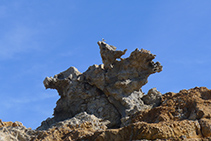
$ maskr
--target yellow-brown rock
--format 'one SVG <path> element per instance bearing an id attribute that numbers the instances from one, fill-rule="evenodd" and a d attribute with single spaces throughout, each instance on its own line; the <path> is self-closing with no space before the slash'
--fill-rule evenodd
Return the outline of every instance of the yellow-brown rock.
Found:
<path id="1" fill-rule="evenodd" d="M 150 110 L 143 111 L 133 116 L 132 120 L 130 125 L 117 129 L 109 129 L 103 132 L 97 133 L 92 137 L 86 139 L 93 140 L 97 140 L 101 141 L 106 140 L 113 140 L 117 141 L 124 140 L 139 140 L 143 139 L 152 140 L 158 139 L 175 140 L 200 140 L 211 139 L 211 120 L 210 116 L 211 110 L 211 90 L 204 87 L 199 88 L 198 87 L 188 90 L 183 90 L 178 93 L 167 93 L 162 96 L 162 103 L 161 105 Z"/>
<path id="2" fill-rule="evenodd" d="M 21 135 L 16 139 L 21 139 L 25 140 L 29 139 L 37 141 L 46 141 L 53 140 L 58 141 L 63 140 L 67 141 L 72 140 L 90 140 L 103 141 L 107 140 L 111 141 L 134 140 L 143 140 L 141 139 L 151 140 L 211 140 L 211 119 L 210 114 L 211 104 L 211 90 L 204 87 L 198 88 L 198 87 L 188 90 L 183 90 L 178 93 L 167 93 L 162 96 L 162 102 L 160 106 L 136 114 L 131 117 L 130 121 L 131 123 L 126 126 L 119 128 L 115 129 L 111 129 L 101 128 L 97 129 L 93 124 L 86 122 L 79 125 L 72 126 L 64 121 L 64 124 L 59 123 L 52 127 L 47 130 L 33 130 L 23 127 L 20 123 L 16 122 L 1 122 L 0 131 L 1 136 L 5 134 L 5 140 L 7 136 L 9 140 L 15 139 L 16 134 Z"/>
<path id="3" fill-rule="evenodd" d="M 211 119 L 210 119 L 202 118 L 204 119 L 200 119 L 200 122 L 199 120 L 201 127 L 202 135 L 205 137 L 211 137 Z"/>
<path id="4" fill-rule="evenodd" d="M 11 126 L 12 127 L 16 127 L 21 125 L 19 124 L 23 125 L 19 122 L 14 122 L 8 121 L 10 122 L 3 122 L 0 118 L 0 128 L 5 127 Z"/>
<path id="5" fill-rule="evenodd" d="M 183 120 L 185 121 L 167 122 L 153 123 L 139 122 L 129 125 L 129 126 L 118 129 L 111 129 L 101 133 L 101 134 L 94 138 L 90 139 L 91 140 L 93 139 L 98 141 L 111 140 L 111 139 L 116 141 L 129 140 L 148 139 L 148 140 L 163 139 L 179 139 L 183 137 L 184 138 L 201 138 L 202 136 L 200 130 L 200 126 L 198 122 L 199 121 L 193 121 Z"/>

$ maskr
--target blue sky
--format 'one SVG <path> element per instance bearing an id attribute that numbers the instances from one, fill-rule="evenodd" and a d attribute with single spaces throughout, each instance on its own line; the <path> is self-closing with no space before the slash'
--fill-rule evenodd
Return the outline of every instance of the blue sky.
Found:
<path id="1" fill-rule="evenodd" d="M 65 70 L 71 66 L 75 66 L 79 71 L 84 72 L 90 65 L 102 63 L 97 42 L 103 38 L 110 44 L 114 45 L 120 50 L 129 49 L 124 57 L 128 57 L 130 53 L 137 48 L 143 48 L 148 50 L 157 55 L 155 61 L 159 61 L 163 66 L 163 72 L 154 74 L 149 77 L 149 83 L 142 88 L 145 93 L 151 88 L 155 87 L 162 93 L 171 92 L 177 92 L 182 89 L 187 89 L 199 86 L 204 86 L 210 89 L 211 67 L 211 61 L 210 57 L 211 47 L 211 0 L 179 0 L 175 1 L 165 0 L 147 0 L 117 1 L 107 0 L 109 1 L 65 0 L 60 1 L 52 0 L 47 0 L 43 1 L 39 0 L 1 0 L 0 7 L 0 73 L 1 89 L 0 110 L 0 118 L 4 121 L 20 121 L 27 127 L 37 128 L 41 122 L 47 118 L 52 116 L 53 110 L 59 97 L 56 90 L 44 90 L 43 81 L 46 76 L 52 76 L 60 72 Z"/>

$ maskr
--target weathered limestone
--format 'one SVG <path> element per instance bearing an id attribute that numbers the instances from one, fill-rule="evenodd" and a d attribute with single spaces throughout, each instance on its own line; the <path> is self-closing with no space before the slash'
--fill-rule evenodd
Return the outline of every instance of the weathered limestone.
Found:
<path id="1" fill-rule="evenodd" d="M 201 118 L 199 122 L 201 126 L 201 130 L 204 137 L 211 137 L 211 119 L 209 118 L 205 119 L 207 118 L 202 118 L 202 120 Z"/>
<path id="2" fill-rule="evenodd" d="M 100 48 L 100 52 L 102 59 L 103 62 L 105 66 L 105 68 L 112 68 L 114 64 L 112 63 L 115 63 L 117 58 L 121 59 L 121 56 L 125 54 L 127 50 L 126 48 L 124 51 L 122 51 L 116 50 L 116 47 L 111 45 L 106 44 L 104 41 L 99 41 L 98 44 Z"/>
<path id="3" fill-rule="evenodd" d="M 99 41 L 98 44 L 100 46 L 102 59 L 104 63 L 105 62 L 110 58 L 114 57 L 115 59 L 110 59 L 109 64 L 113 65 L 111 66 L 113 67 L 106 67 L 109 65 L 105 65 L 105 71 L 106 69 L 105 78 L 105 83 L 104 89 L 100 89 L 108 96 L 109 101 L 115 105 L 119 111 L 122 117 L 128 116 L 129 115 L 135 112 L 134 109 L 137 109 L 138 112 L 146 107 L 141 99 L 143 96 L 143 94 L 141 90 L 141 87 L 147 83 L 147 79 L 149 76 L 151 74 L 162 71 L 162 67 L 159 62 L 154 63 L 152 60 L 156 57 L 148 51 L 143 49 L 140 49 L 142 50 L 137 49 L 131 53 L 131 54 L 128 58 L 122 59 L 119 61 L 115 58 L 120 58 L 122 54 L 123 54 L 127 51 L 125 49 L 123 52 L 119 53 L 121 51 L 117 51 L 117 54 L 121 54 L 121 55 L 117 57 L 112 54 L 115 54 L 115 50 L 114 53 L 105 52 L 114 46 L 109 45 L 102 41 Z M 98 86 L 98 84 L 95 85 Z M 102 57 L 105 56 L 107 57 Z"/>
<path id="4" fill-rule="evenodd" d="M 37 128 L 37 130 L 47 130 L 49 128 L 61 127 L 68 126 L 72 128 L 83 128 L 87 126 L 88 127 L 93 129 L 94 130 L 98 131 L 107 129 L 107 126 L 110 122 L 107 120 L 105 121 L 101 119 L 96 117 L 97 116 L 87 114 L 86 112 L 82 112 L 69 119 L 63 121 L 52 123 L 51 126 L 49 126 L 50 124 L 47 123 L 48 120 L 47 120 L 43 122 L 41 127 Z"/>
<path id="5" fill-rule="evenodd" d="M 105 141 L 110 140 L 114 141 L 131 140 L 141 140 L 145 141 L 152 140 L 170 141 L 179 140 L 185 140 L 190 139 L 194 140 L 194 138 L 199 139 L 202 137 L 200 130 L 200 126 L 198 122 L 199 121 L 192 121 L 182 120 L 184 121 L 167 122 L 153 123 L 139 122 L 131 124 L 128 126 L 123 127 L 118 129 L 109 129 L 105 131 L 100 133 L 96 133 L 90 137 L 84 139 L 87 140 Z"/>
<path id="6" fill-rule="evenodd" d="M 150 105 L 153 107 L 156 107 L 160 105 L 161 103 L 162 95 L 159 91 L 158 92 L 156 88 L 153 88 L 149 90 L 146 96 L 145 94 L 142 99 L 143 100 L 145 104 Z"/>
<path id="7" fill-rule="evenodd" d="M 144 103 L 142 99 L 143 95 L 144 95 L 140 88 L 147 83 L 147 79 L 149 76 L 151 74 L 162 71 L 162 67 L 159 62 L 154 63 L 152 60 L 156 57 L 148 51 L 143 49 L 137 49 L 131 53 L 129 57 L 124 59 L 120 57 L 124 55 L 127 50 L 122 51 L 116 50 L 116 47 L 107 44 L 103 41 L 99 41 L 98 44 L 100 48 L 101 57 L 104 64 L 91 66 L 84 73 L 80 73 L 76 68 L 72 67 L 65 71 L 53 77 L 48 77 L 44 80 L 44 84 L 46 88 L 56 89 L 61 97 L 57 102 L 57 106 L 54 110 L 54 116 L 52 119 L 48 119 L 46 122 L 49 126 L 55 122 L 61 121 L 66 119 L 71 118 L 78 114 L 82 112 L 86 112 L 89 114 L 93 114 L 97 117 L 106 120 L 110 121 L 109 127 L 116 127 L 120 126 L 122 117 L 124 119 L 137 112 L 140 111 L 152 108 L 154 106 L 158 106 L 161 99 L 155 96 L 154 104 Z M 122 59 L 118 61 L 117 58 Z"/>
<path id="8" fill-rule="evenodd" d="M 1 124 L 0 131 L 0 141 L 27 141 L 32 140 L 36 137 L 38 132 L 35 131 L 30 128 L 26 128 L 22 123 L 18 122 L 2 122 L 0 119 Z"/>
<path id="9" fill-rule="evenodd" d="M 161 96 L 161 101 L 160 105 L 151 109 L 147 109 L 136 113 L 130 116 L 130 120 L 125 121 L 121 120 L 124 122 L 122 128 L 111 129 L 107 129 L 108 121 L 99 118 L 94 115 L 82 112 L 69 119 L 63 121 L 55 122 L 49 127 L 44 125 L 40 127 L 43 129 L 36 130 L 32 130 L 29 128 L 24 127 L 21 123 L 17 122 L 3 122 L 0 120 L 1 124 L 0 131 L 0 140 L 9 141 L 29 141 L 27 140 L 40 141 L 62 140 L 66 141 L 73 140 L 83 140 L 98 141 L 113 140 L 117 141 L 128 140 L 152 140 L 173 141 L 171 140 L 204 141 L 211 140 L 211 118 L 210 114 L 211 102 L 211 90 L 204 87 L 198 87 L 191 89 L 187 90 L 183 90 L 178 93 L 174 93 L 170 92 L 165 94 Z M 159 95 L 155 89 L 151 89 L 145 97 L 154 97 L 155 95 Z M 156 103 L 153 98 L 153 103 Z M 153 104 L 148 104 L 151 106 Z M 195 116 L 191 116 L 192 115 L 197 115 Z"/>
<path id="10" fill-rule="evenodd" d="M 53 77 L 46 77 L 44 84 L 46 88 L 56 89 L 59 93 L 60 97 L 54 110 L 54 117 L 41 122 L 41 126 L 34 130 L 25 127 L 19 122 L 2 122 L 0 119 L 0 141 L 29 141 L 27 140 L 40 141 L 62 140 L 66 141 L 73 140 L 95 140 L 99 141 L 110 140 L 120 141 L 125 140 L 140 140 L 144 141 L 151 140 L 163 140 L 167 141 L 178 140 L 196 141 L 207 140 L 211 140 L 211 91 L 205 87 L 197 87 L 187 90 L 182 90 L 178 93 L 169 92 L 163 95 L 154 88 L 150 89 L 145 96 L 140 88 L 147 83 L 147 79 L 150 74 L 161 71 L 162 67 L 159 62 L 154 63 L 153 60 L 155 56 L 148 51 L 136 49 L 128 58 L 120 58 L 125 54 L 126 50 L 117 52 L 116 47 L 109 45 L 102 41 L 98 41 L 102 58 L 104 64 L 90 66 L 86 72 L 80 73 L 76 68 L 71 67 L 65 71 L 58 74 Z M 121 60 L 115 60 L 119 58 Z"/>
<path id="11" fill-rule="evenodd" d="M 75 70 L 70 73 L 65 77 L 59 78 L 59 76 L 66 76 L 62 73 L 67 74 L 67 71 L 71 69 L 70 67 L 68 70 L 63 72 L 58 75 L 55 75 L 54 78 L 49 78 L 47 77 L 44 81 L 46 88 L 51 88 L 53 87 L 57 89 L 61 98 L 57 101 L 57 105 L 55 109 L 54 110 L 54 116 L 51 120 L 47 119 L 49 124 L 70 118 L 71 118 L 77 114 L 85 111 L 88 113 L 93 114 L 98 117 L 103 119 L 108 120 L 111 122 L 109 126 L 114 126 L 118 121 L 119 123 L 120 116 L 118 112 L 115 107 L 111 104 L 109 102 L 106 97 L 101 90 L 88 83 L 85 79 L 83 75 L 78 75 L 78 76 L 75 74 L 80 74 L 75 68 L 71 68 Z M 75 77 L 71 78 L 68 76 L 77 76 L 77 78 Z"/>

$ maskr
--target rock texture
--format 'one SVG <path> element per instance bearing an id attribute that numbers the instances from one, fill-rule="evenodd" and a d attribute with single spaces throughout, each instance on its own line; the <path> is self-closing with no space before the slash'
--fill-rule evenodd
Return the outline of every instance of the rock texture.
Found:
<path id="1" fill-rule="evenodd" d="M 142 99 L 143 93 L 140 88 L 147 83 L 147 79 L 149 76 L 151 74 L 162 71 L 162 67 L 159 62 L 154 63 L 152 60 L 156 57 L 148 51 L 143 49 L 137 49 L 131 53 L 130 57 L 123 59 L 121 56 L 125 54 L 126 50 L 122 51 L 116 50 L 116 47 L 109 45 L 102 41 L 99 41 L 98 44 L 100 48 L 101 57 L 104 64 L 91 66 L 84 73 L 80 73 L 75 67 L 71 67 L 65 71 L 58 74 L 53 77 L 48 77 L 44 80 L 44 84 L 46 88 L 56 89 L 61 97 L 57 102 L 57 106 L 54 110 L 54 117 L 45 121 L 42 123 L 43 129 L 49 128 L 53 123 L 74 117 L 77 113 L 86 112 L 89 114 L 93 114 L 97 117 L 111 122 L 108 125 L 109 128 L 115 128 L 121 126 L 121 120 L 125 120 L 131 115 L 137 112 L 142 110 L 149 109 L 160 104 L 160 94 L 155 90 L 149 91 L 150 95 L 154 95 L 154 104 L 149 103 L 149 98 Z M 117 58 L 122 58 L 119 62 Z M 144 99 L 145 99 L 146 103 L 145 105 Z"/>
<path id="2" fill-rule="evenodd" d="M 191 89 L 187 90 L 183 90 L 178 93 L 167 93 L 161 96 L 161 101 L 160 105 L 153 108 L 138 112 L 130 117 L 130 121 L 127 125 L 120 128 L 112 129 L 107 128 L 108 121 L 103 121 L 99 120 L 96 116 L 88 114 L 84 112 L 78 114 L 73 118 L 62 121 L 55 123 L 49 128 L 46 130 L 32 130 L 29 128 L 24 127 L 21 123 L 17 122 L 14 123 L 10 122 L 1 122 L 0 131 L 0 140 L 7 141 L 15 141 L 19 140 L 24 141 L 32 140 L 37 141 L 46 141 L 53 140 L 58 141 L 65 140 L 63 141 L 78 140 L 103 141 L 107 140 L 111 141 L 134 140 L 141 140 L 145 141 L 150 140 L 164 140 L 172 141 L 178 140 L 201 141 L 207 141 L 211 140 L 211 118 L 210 114 L 211 106 L 211 90 L 204 87 L 198 87 Z"/>
<path id="3" fill-rule="evenodd" d="M 31 140 L 37 136 L 36 133 L 37 135 L 36 131 L 35 131 L 30 128 L 26 128 L 26 127 L 21 124 L 23 123 L 17 122 L 3 122 L 0 120 L 1 125 L 0 126 L 0 141 L 27 141 Z"/>
<path id="4" fill-rule="evenodd" d="M 0 119 L 0 141 L 62 141 L 79 140 L 102 141 L 143 140 L 143 141 L 152 140 L 173 140 L 206 141 L 211 140 L 211 91 L 205 87 L 197 87 L 187 90 L 182 90 L 178 93 L 170 92 L 162 95 L 156 88 L 150 89 L 146 95 L 141 91 L 141 87 L 147 83 L 147 79 L 150 74 L 162 71 L 162 67 L 159 62 L 154 63 L 152 60 L 156 57 L 148 51 L 143 49 L 135 49 L 128 58 L 121 58 L 127 50 L 122 51 L 116 50 L 116 47 L 107 44 L 103 41 L 99 41 L 98 44 L 100 48 L 101 57 L 104 64 L 91 66 L 84 73 L 80 73 L 75 67 L 71 67 L 65 71 L 58 74 L 53 77 L 45 77 L 44 84 L 46 88 L 56 89 L 59 93 L 60 97 L 54 110 L 54 117 L 43 121 L 39 127 L 35 130 L 25 127 L 19 122 L 2 122 Z"/>
<path id="5" fill-rule="evenodd" d="M 211 90 L 204 87 L 198 87 L 188 90 L 183 90 L 176 94 L 171 92 L 167 93 L 162 96 L 162 102 L 160 106 L 152 108 L 152 109 L 140 112 L 134 115 L 133 116 L 129 125 L 118 129 L 109 129 L 103 132 L 97 133 L 93 136 L 91 136 L 90 140 L 107 140 L 110 138 L 117 140 L 138 140 L 142 139 L 153 140 L 157 139 L 178 140 L 211 140 L 211 112 L 210 114 L 211 108 Z"/>

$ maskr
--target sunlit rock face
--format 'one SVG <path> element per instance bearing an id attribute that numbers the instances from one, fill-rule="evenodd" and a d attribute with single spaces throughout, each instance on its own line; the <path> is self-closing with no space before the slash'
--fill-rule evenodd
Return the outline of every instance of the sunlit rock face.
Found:
<path id="1" fill-rule="evenodd" d="M 109 45 L 102 41 L 98 41 L 102 58 L 104 64 L 90 66 L 84 73 L 80 73 L 75 67 L 71 67 L 65 71 L 58 74 L 53 77 L 46 77 L 44 84 L 46 88 L 56 89 L 59 93 L 60 97 L 54 110 L 54 117 L 41 122 L 41 126 L 34 130 L 25 127 L 19 122 L 4 122 L 0 119 L 0 140 L 9 141 L 26 141 L 31 140 L 35 141 L 65 140 L 63 141 L 76 140 L 104 141 L 111 140 L 115 140 L 119 141 L 126 140 L 163 140 L 167 141 L 178 140 L 198 141 L 205 140 L 211 140 L 211 90 L 204 87 L 197 87 L 187 90 L 182 90 L 178 93 L 169 92 L 163 95 L 154 88 L 150 89 L 146 95 L 142 94 L 141 87 L 147 83 L 147 79 L 150 74 L 161 71 L 162 67 L 159 62 L 154 63 L 153 60 L 155 56 L 148 51 L 136 49 L 128 58 L 120 58 L 127 50 L 121 51 L 116 50 L 116 47 Z"/>
<path id="2" fill-rule="evenodd" d="M 2 122 L 0 119 L 0 140 L 7 141 L 27 141 L 31 140 L 36 141 L 49 141 L 54 140 L 58 141 L 63 140 L 65 141 L 76 140 L 101 141 L 116 140 L 120 141 L 125 140 L 155 140 L 170 141 L 174 140 L 201 141 L 206 141 L 211 140 L 211 116 L 210 112 L 211 108 L 211 91 L 205 87 L 197 87 L 187 90 L 182 90 L 178 93 L 170 92 L 162 95 L 160 105 L 156 106 L 158 103 L 154 101 L 159 94 L 154 88 L 149 91 L 148 94 L 143 96 L 144 103 L 150 104 L 153 108 L 137 112 L 129 117 L 131 119 L 121 123 L 127 125 L 120 128 L 112 129 L 108 129 L 107 126 L 110 122 L 102 119 L 86 112 L 82 112 L 71 118 L 58 122 L 54 122 L 48 130 L 43 129 L 50 125 L 41 124 L 43 125 L 36 130 L 33 130 L 24 126 L 19 122 Z M 44 123 L 49 123 L 53 119 L 49 119 Z"/>
<path id="3" fill-rule="evenodd" d="M 120 127 L 122 118 L 122 120 L 137 112 L 142 110 L 151 109 L 153 106 L 143 100 L 143 93 L 140 88 L 147 83 L 147 79 L 149 76 L 151 74 L 162 71 L 162 65 L 158 62 L 154 63 L 152 60 L 156 57 L 151 52 L 143 49 L 137 49 L 131 53 L 131 55 L 127 58 L 121 58 L 122 54 L 123 56 L 127 50 L 125 49 L 124 51 L 116 50 L 117 48 L 111 45 L 107 44 L 103 41 L 99 41 L 98 43 L 103 64 L 99 65 L 93 65 L 88 68 L 84 73 L 80 73 L 75 67 L 71 67 L 65 71 L 58 74 L 53 77 L 45 77 L 44 84 L 46 88 L 56 89 L 61 97 L 57 102 L 57 104 L 54 110 L 54 117 L 43 122 L 42 124 L 46 129 L 50 127 L 53 123 L 74 117 L 77 113 L 78 114 L 82 112 L 87 112 L 88 114 L 92 114 L 101 119 L 109 121 L 108 128 Z M 161 95 L 159 94 L 156 96 L 154 96 L 154 102 L 158 104 L 161 99 Z M 152 91 L 156 94 L 157 90 Z"/>

